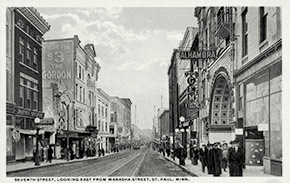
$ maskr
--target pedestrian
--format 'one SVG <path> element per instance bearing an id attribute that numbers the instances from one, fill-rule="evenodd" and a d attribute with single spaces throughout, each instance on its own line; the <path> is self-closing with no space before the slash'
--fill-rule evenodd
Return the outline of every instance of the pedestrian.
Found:
<path id="1" fill-rule="evenodd" d="M 208 151 L 205 145 L 206 144 L 201 144 L 202 146 L 199 151 L 199 159 L 202 165 L 202 171 L 204 174 L 205 170 L 205 166 L 207 166 L 207 155 Z"/>
<path id="2" fill-rule="evenodd" d="M 98 151 L 98 156 L 101 157 L 102 152 L 100 148 Z"/>
<path id="3" fill-rule="evenodd" d="M 223 144 L 222 153 L 222 168 L 225 172 L 226 171 L 228 164 L 228 148 L 229 150 L 227 143 L 225 143 Z"/>
<path id="4" fill-rule="evenodd" d="M 220 148 L 219 143 L 215 143 L 213 147 L 213 173 L 214 176 L 220 176 L 220 174 L 222 174 L 221 166 L 222 156 L 222 150 Z"/>
<path id="5" fill-rule="evenodd" d="M 47 159 L 50 164 L 52 162 L 53 154 L 53 150 L 51 146 L 50 145 L 47 151 Z"/>
<path id="6" fill-rule="evenodd" d="M 229 149 L 228 153 L 228 157 L 229 165 L 230 176 L 243 176 L 243 168 L 245 161 L 244 153 L 243 149 L 239 146 L 239 142 L 236 140 L 235 139 L 232 143 L 233 147 Z"/>
<path id="7" fill-rule="evenodd" d="M 102 149 L 101 152 L 102 150 L 102 155 L 105 156 L 105 151 L 103 147 Z"/>
<path id="8" fill-rule="evenodd" d="M 198 163 L 199 155 L 198 150 L 196 145 L 193 145 L 192 152 L 192 164 L 194 165 L 198 165 Z"/>
<path id="9" fill-rule="evenodd" d="M 166 148 L 167 157 L 171 156 L 170 155 L 170 146 L 168 144 Z"/>
<path id="10" fill-rule="evenodd" d="M 213 149 L 213 145 L 209 143 L 207 146 L 208 146 L 208 150 L 207 159 L 208 164 L 207 168 L 208 170 L 208 174 L 213 174 L 214 164 Z"/>

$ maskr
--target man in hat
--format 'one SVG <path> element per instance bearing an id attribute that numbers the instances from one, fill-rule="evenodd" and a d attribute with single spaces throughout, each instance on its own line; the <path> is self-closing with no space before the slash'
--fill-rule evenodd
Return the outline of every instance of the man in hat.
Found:
<path id="1" fill-rule="evenodd" d="M 208 151 L 204 143 L 203 144 L 202 142 L 201 147 L 199 151 L 199 159 L 202 165 L 202 170 L 204 174 L 205 171 L 205 166 L 207 166 L 207 157 Z"/>
<path id="2" fill-rule="evenodd" d="M 214 142 L 213 151 L 213 175 L 216 176 L 220 176 L 221 172 L 222 174 L 221 168 L 222 152 L 220 148 L 219 147 L 220 143 L 216 142 L 215 144 Z"/>
<path id="3" fill-rule="evenodd" d="M 213 150 L 213 145 L 211 144 L 206 145 L 208 146 L 207 157 L 207 162 L 208 164 L 207 163 L 208 174 L 213 174 L 214 165 Z"/>
<path id="4" fill-rule="evenodd" d="M 234 140 L 232 143 L 233 147 L 228 151 L 228 158 L 229 164 L 230 176 L 243 176 L 243 166 L 245 162 L 244 152 L 242 148 L 240 148 L 239 143 L 237 140 Z"/>

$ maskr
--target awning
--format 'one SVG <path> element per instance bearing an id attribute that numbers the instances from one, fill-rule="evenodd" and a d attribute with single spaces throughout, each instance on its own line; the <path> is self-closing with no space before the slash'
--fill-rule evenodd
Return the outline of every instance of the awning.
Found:
<path id="1" fill-rule="evenodd" d="M 29 135 L 36 135 L 36 130 L 29 130 L 21 129 L 17 129 L 15 130 L 22 134 Z M 41 134 L 39 135 L 44 134 L 44 131 L 43 130 L 39 130 L 39 133 L 37 134 Z"/>

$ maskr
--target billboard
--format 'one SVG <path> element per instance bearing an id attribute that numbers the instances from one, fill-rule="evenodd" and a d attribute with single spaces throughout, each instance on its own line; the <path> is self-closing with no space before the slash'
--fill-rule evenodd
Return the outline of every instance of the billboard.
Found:
<path id="1" fill-rule="evenodd" d="M 43 82 L 43 86 L 46 87 L 50 87 L 51 82 L 52 83 L 57 83 L 59 87 L 64 89 L 68 89 L 70 90 L 73 83 L 73 75 L 74 77 L 73 68 L 73 63 L 74 65 L 73 58 L 74 49 L 73 45 L 74 45 L 73 39 L 69 39 L 71 40 L 56 40 L 44 41 L 42 45 L 43 46 L 42 50 L 43 68 L 42 72 Z"/>

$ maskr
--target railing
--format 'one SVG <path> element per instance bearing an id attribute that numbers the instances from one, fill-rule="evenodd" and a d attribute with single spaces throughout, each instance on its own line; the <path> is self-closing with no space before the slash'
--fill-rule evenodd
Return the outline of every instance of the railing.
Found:
<path id="1" fill-rule="evenodd" d="M 225 9 L 223 8 L 220 9 L 217 15 L 217 27 L 219 27 L 225 24 L 232 23 L 232 8 L 230 7 L 226 7 Z"/>

